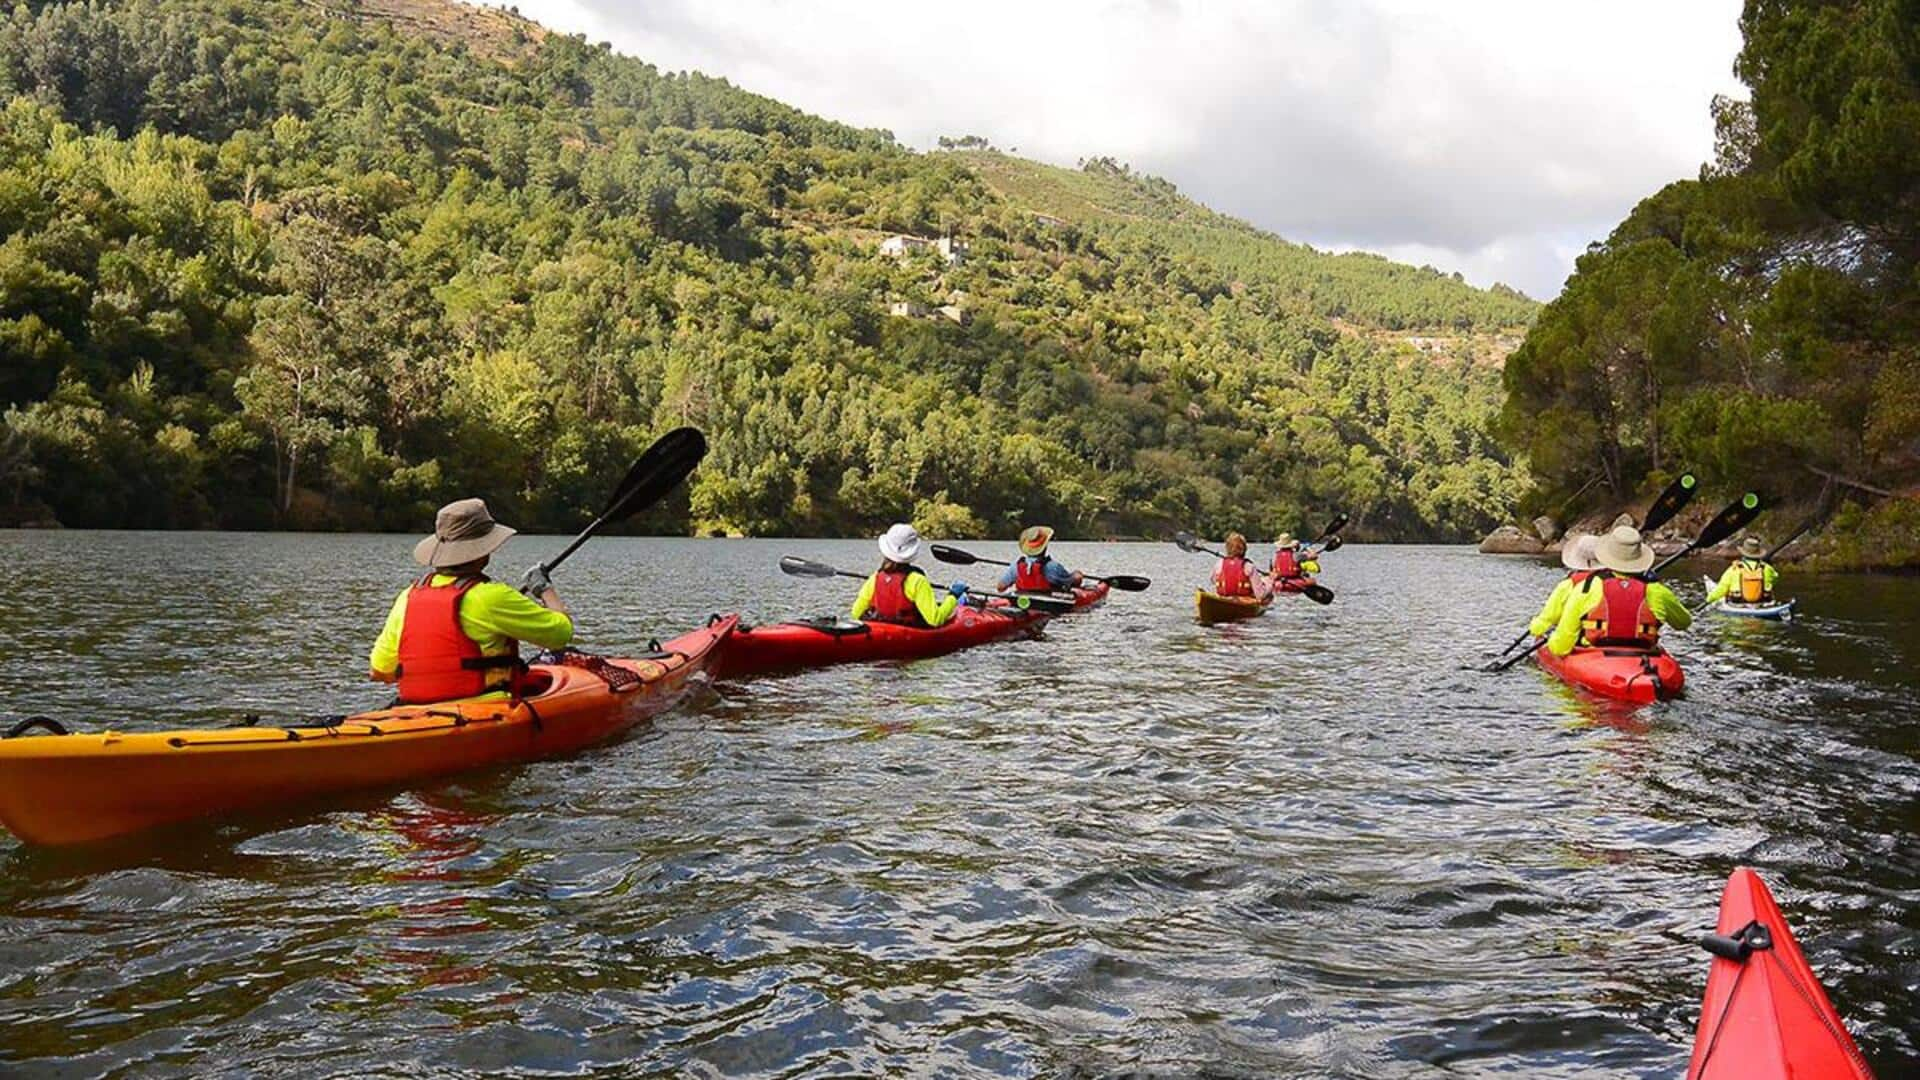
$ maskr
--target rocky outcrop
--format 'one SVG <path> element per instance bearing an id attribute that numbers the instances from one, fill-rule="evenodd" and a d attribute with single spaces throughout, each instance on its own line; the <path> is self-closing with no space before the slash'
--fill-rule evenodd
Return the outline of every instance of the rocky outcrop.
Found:
<path id="1" fill-rule="evenodd" d="M 1526 533 L 1516 526 L 1506 525 L 1496 529 L 1480 542 L 1479 552 L 1489 554 L 1526 555 L 1538 555 L 1546 550 L 1545 544 L 1536 537 Z"/>

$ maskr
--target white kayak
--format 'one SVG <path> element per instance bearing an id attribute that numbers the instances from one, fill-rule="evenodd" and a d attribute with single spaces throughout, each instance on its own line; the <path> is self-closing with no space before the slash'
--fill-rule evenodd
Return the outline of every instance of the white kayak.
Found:
<path id="1" fill-rule="evenodd" d="M 1723 614 L 1773 620 L 1792 620 L 1796 600 L 1788 600 L 1783 602 L 1755 604 L 1739 603 L 1723 598 L 1710 607 Z M 1703 581 L 1709 592 L 1718 585 L 1713 578 L 1703 576 Z"/>

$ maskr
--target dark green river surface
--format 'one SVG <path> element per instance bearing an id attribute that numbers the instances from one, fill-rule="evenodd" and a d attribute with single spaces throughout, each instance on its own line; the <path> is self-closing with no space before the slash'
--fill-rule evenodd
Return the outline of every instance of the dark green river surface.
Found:
<path id="1" fill-rule="evenodd" d="M 707 687 L 648 727 L 580 756 L 181 828 L 83 850 L 40 850 L 0 838 L 0 1075 L 117 1075 L 1096 1075 L 1137 1070 L 1173 1075 L 1675 1077 L 1684 1070 L 1709 957 L 1697 948 L 1733 866 L 1756 865 L 1775 889 L 1815 968 L 1883 1078 L 1920 1072 L 1920 579 L 1786 575 L 1804 618 L 1788 626 L 1708 616 L 1669 642 L 1690 676 L 1685 700 L 1636 710 L 1587 702 L 1528 664 L 1499 676 L 1464 670 L 1514 635 L 1558 577 L 1557 567 L 1451 547 L 1352 546 L 1328 558 L 1331 608 L 1288 597 L 1258 622 L 1208 629 L 1192 620 L 1192 590 L 1208 561 L 1165 545 L 1058 545 L 1073 564 L 1155 577 L 1154 589 L 1051 624 L 1043 636 L 914 664 L 854 666 Z M 410 537 L 0 533 L 7 597 L 0 605 L 0 712 L 133 730 L 375 707 L 386 694 L 361 678 L 368 644 L 409 569 Z M 761 621 L 842 608 L 853 584 L 783 578 L 774 561 L 789 552 L 869 569 L 870 541 L 595 540 L 557 574 L 589 648 L 630 651 L 728 609 Z M 523 536 L 503 553 L 512 573 L 563 541 Z M 1693 600 L 1701 566 L 1672 577 Z"/>

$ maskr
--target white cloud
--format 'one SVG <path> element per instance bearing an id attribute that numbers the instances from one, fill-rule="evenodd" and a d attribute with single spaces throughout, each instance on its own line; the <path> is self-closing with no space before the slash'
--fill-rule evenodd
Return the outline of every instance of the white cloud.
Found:
<path id="1" fill-rule="evenodd" d="M 938 135 L 974 133 L 1056 164 L 1109 154 L 1165 176 L 1208 204 L 1295 239 L 1333 248 L 1359 247 L 1459 271 L 1482 285 L 1500 278 L 1540 296 L 1552 296 L 1588 241 L 1600 238 L 1640 199 L 1670 180 L 1693 175 L 1711 152 L 1710 97 L 1739 89 L 1729 70 L 1737 49 L 1739 0 L 1619 0 L 1605 5 L 1506 0 L 1284 0 L 1233 4 L 1178 0 L 1086 0 L 1076 3 L 981 0 L 965 5 L 839 0 L 647 0 L 519 0 L 521 13 L 562 31 L 581 33 L 669 70 L 697 69 L 835 120 L 892 130 L 907 145 L 928 147 Z"/>

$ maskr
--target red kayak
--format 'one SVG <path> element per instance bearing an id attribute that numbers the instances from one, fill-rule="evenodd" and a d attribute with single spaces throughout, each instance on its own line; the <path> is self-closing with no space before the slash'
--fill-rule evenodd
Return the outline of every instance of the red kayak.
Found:
<path id="1" fill-rule="evenodd" d="M 934 657 L 1000 639 L 1033 632 L 1047 620 L 1047 614 L 1004 607 L 978 608 L 964 605 L 947 624 L 932 628 L 874 621 L 827 618 L 793 621 L 755 627 L 740 626 L 727 640 L 718 667 L 720 675 L 732 677 L 842 663 Z"/>
<path id="2" fill-rule="evenodd" d="M 1308 576 L 1275 579 L 1275 587 L 1274 591 L 1284 593 L 1302 593 L 1317 583 L 1315 578 Z"/>
<path id="3" fill-rule="evenodd" d="M 1687 1076 L 1688 1080 L 1873 1080 L 1871 1071 L 1806 960 L 1766 885 L 1754 871 L 1741 867 L 1732 873 L 1722 898 L 1716 932 L 1701 941 L 1713 956 Z"/>
<path id="4" fill-rule="evenodd" d="M 1569 684 L 1600 696 L 1638 703 L 1648 703 L 1678 698 L 1684 687 L 1684 673 L 1672 656 L 1663 649 L 1600 647 L 1577 648 L 1565 657 L 1558 657 L 1543 645 L 1534 654 L 1540 666 Z"/>
<path id="5" fill-rule="evenodd" d="M 1091 608 L 1105 602 L 1112 586 L 1103 581 L 1093 585 L 1074 588 L 1071 596 L 1075 611 Z M 995 597 L 987 601 L 989 607 L 1006 607 L 1011 602 L 1003 598 Z M 1062 600 L 1068 599 L 1066 594 L 1061 592 L 1036 594 Z"/>

